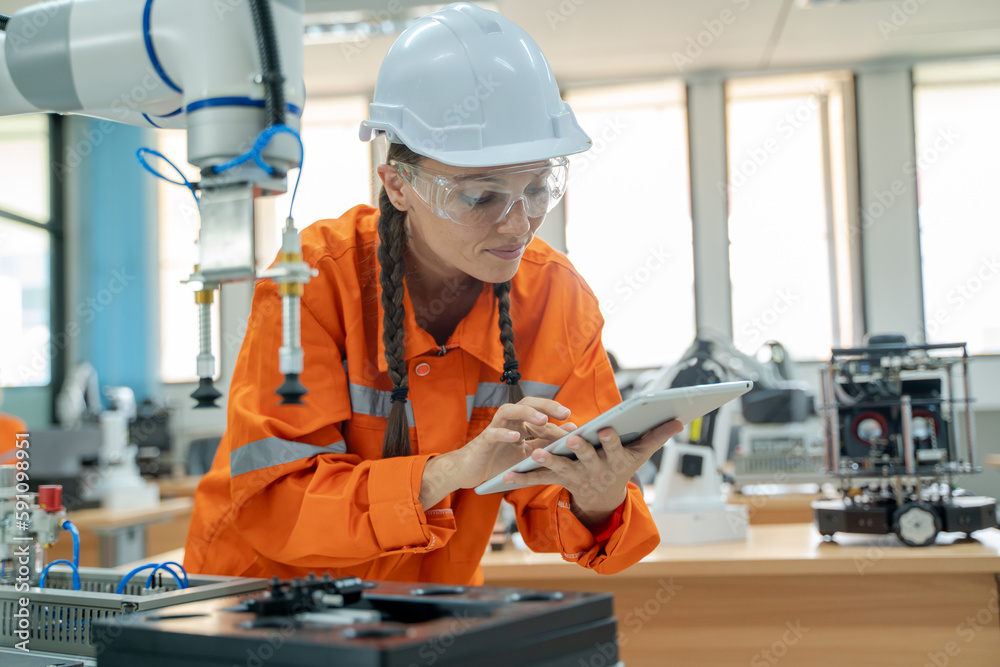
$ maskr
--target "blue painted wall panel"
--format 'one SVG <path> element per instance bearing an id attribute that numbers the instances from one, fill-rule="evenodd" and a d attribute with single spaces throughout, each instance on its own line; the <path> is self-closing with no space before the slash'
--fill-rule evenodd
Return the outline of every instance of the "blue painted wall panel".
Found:
<path id="1" fill-rule="evenodd" d="M 135 157 L 136 150 L 150 141 L 150 135 L 141 129 L 93 119 L 85 119 L 76 135 L 80 142 L 71 146 L 80 152 L 78 213 L 80 222 L 79 275 L 79 299 L 68 316 L 81 324 L 79 359 L 89 361 L 97 370 L 102 386 L 125 385 L 132 387 L 139 401 L 159 395 L 158 386 L 156 313 L 158 269 L 151 249 L 156 247 L 157 224 L 148 218 L 149 195 L 155 191 L 149 181 L 152 177 L 140 168 Z"/>

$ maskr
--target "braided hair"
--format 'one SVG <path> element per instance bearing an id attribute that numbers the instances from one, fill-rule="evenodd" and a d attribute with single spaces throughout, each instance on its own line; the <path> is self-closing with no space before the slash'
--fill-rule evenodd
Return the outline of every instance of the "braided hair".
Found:
<path id="1" fill-rule="evenodd" d="M 525 397 L 519 382 L 521 375 L 518 370 L 518 366 L 514 346 L 514 341 L 510 311 L 510 301 L 511 281 L 506 282 L 494 284 L 493 290 L 498 302 L 500 341 L 503 347 L 504 359 L 504 371 L 501 378 L 508 386 L 508 403 L 516 403 Z"/>
<path id="2" fill-rule="evenodd" d="M 405 359 L 404 252 L 406 239 L 405 228 L 406 213 L 394 207 L 383 185 L 379 195 L 380 218 L 378 223 L 379 245 L 377 255 L 380 269 L 379 278 L 382 289 L 381 301 L 383 309 L 383 341 L 389 376 L 393 383 L 388 421 L 383 442 L 382 459 L 412 454 L 406 410 L 408 391 L 408 376 Z M 511 281 L 494 284 L 493 289 L 498 302 L 500 337 L 505 359 L 502 381 L 508 384 L 508 401 L 515 404 L 525 396 L 519 383 L 520 376 L 515 352 L 510 305 Z M 387 159 L 417 165 L 424 158 L 402 144 L 392 143 L 388 149 Z"/>

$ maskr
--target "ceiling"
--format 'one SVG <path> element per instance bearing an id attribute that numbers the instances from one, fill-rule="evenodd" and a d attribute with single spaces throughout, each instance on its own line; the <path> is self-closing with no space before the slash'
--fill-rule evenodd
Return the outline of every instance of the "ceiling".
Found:
<path id="1" fill-rule="evenodd" d="M 493 0 L 492 4 L 531 33 L 546 54 L 561 84 L 726 72 L 779 71 L 876 63 L 889 60 L 930 60 L 1000 54 L 1000 3 L 996 0 L 884 0 L 824 1 L 808 4 L 806 0 Z M 313 44 L 306 47 L 306 80 L 311 95 L 370 92 L 392 36 L 359 37 L 357 42 Z M 428 4 L 429 0 L 306 0 L 307 13 L 364 9 L 383 16 L 401 7 Z M 32 2 L 25 0 L 0 0 L 0 12 L 9 13 Z"/>

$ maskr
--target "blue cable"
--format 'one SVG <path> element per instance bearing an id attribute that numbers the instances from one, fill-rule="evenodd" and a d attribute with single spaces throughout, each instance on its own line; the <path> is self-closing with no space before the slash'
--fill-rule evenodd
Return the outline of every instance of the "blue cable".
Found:
<path id="1" fill-rule="evenodd" d="M 40 577 L 39 586 L 40 588 L 44 588 L 49 569 L 55 565 L 60 564 L 68 565 L 72 570 L 72 574 L 73 590 L 81 590 L 81 583 L 78 568 L 71 562 L 64 559 L 60 559 L 51 562 L 43 569 Z"/>
<path id="2" fill-rule="evenodd" d="M 182 565 L 176 562 L 170 561 L 160 564 L 150 575 L 145 584 L 146 588 L 151 588 L 155 574 L 160 570 L 163 569 L 173 574 L 173 571 L 167 566 L 176 566 L 180 571 L 183 577 L 183 584 L 180 588 L 184 589 L 189 587 L 188 575 Z"/>
<path id="3" fill-rule="evenodd" d="M 304 160 L 304 146 L 300 133 L 283 123 L 265 128 L 255 141 L 253 146 L 250 150 L 228 162 L 213 168 L 213 172 L 218 174 L 252 160 L 264 171 L 271 176 L 276 170 L 264 161 L 262 154 L 275 135 L 284 133 L 292 135 L 296 140 L 299 146 L 299 170 L 294 187 L 290 204 L 289 217 L 291 217 L 302 171 L 302 167 Z"/>
<path id="4" fill-rule="evenodd" d="M 189 181 L 180 169 L 168 158 L 157 150 L 143 147 L 137 150 L 136 156 L 140 164 L 144 169 L 158 178 L 172 184 L 187 187 L 191 193 L 200 209 L 200 201 L 196 191 L 197 185 Z M 173 180 L 169 178 L 149 165 L 145 157 L 146 154 L 152 155 L 161 159 L 175 171 L 180 177 L 180 181 Z"/>
<path id="5" fill-rule="evenodd" d="M 122 594 L 127 584 L 135 574 L 148 569 L 159 568 L 161 564 L 154 563 L 137 567 L 123 577 L 116 589 L 116 594 Z M 170 569 L 166 569 L 174 578 L 177 583 L 179 588 L 184 588 L 181 580 L 174 571 Z"/>
<path id="6" fill-rule="evenodd" d="M 73 563 L 76 568 L 79 568 L 80 548 L 80 535 L 76 526 L 69 520 L 65 520 L 61 525 L 64 530 L 68 530 L 71 534 L 73 542 Z"/>

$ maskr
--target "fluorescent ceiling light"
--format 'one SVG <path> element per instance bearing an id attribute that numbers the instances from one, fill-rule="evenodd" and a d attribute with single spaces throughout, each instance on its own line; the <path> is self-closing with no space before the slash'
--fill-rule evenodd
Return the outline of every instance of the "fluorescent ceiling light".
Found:
<path id="1" fill-rule="evenodd" d="M 337 43 L 357 43 L 374 37 L 386 35 L 391 36 L 400 34 L 422 16 L 440 10 L 445 4 L 429 4 L 406 7 L 400 7 L 395 13 L 386 8 L 369 10 L 365 9 L 306 14 L 304 40 L 306 45 Z M 487 2 L 478 2 L 479 6 L 496 12 L 496 4 Z"/>

